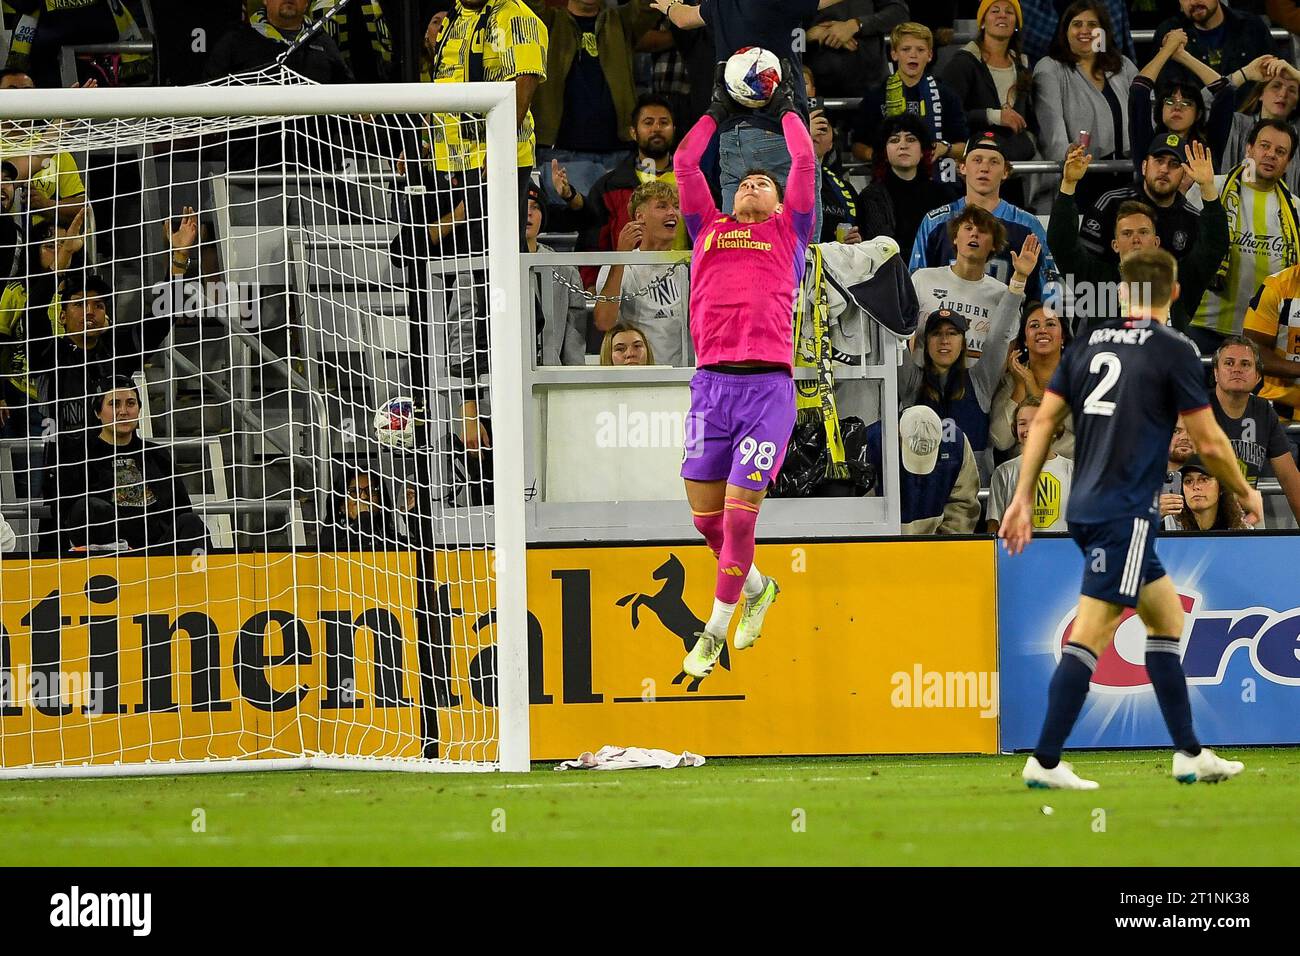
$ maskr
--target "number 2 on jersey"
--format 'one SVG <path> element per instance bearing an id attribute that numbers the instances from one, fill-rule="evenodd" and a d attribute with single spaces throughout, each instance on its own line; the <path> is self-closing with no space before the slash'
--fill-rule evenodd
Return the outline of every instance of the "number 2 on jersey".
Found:
<path id="1" fill-rule="evenodd" d="M 1117 404 L 1104 398 L 1112 390 L 1119 378 L 1122 368 L 1120 358 L 1113 352 L 1101 352 L 1093 356 L 1089 366 L 1090 375 L 1105 371 L 1102 379 L 1084 400 L 1083 413 L 1107 416 L 1113 416 Z"/>

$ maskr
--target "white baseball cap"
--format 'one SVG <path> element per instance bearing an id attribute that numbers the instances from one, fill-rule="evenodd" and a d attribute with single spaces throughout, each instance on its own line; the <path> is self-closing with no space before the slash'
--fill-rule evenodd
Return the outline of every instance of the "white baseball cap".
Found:
<path id="1" fill-rule="evenodd" d="M 942 434 L 942 423 L 936 412 L 927 406 L 916 405 L 908 408 L 901 415 L 899 426 L 901 445 L 902 467 L 910 473 L 921 476 L 930 474 L 936 466 Z"/>

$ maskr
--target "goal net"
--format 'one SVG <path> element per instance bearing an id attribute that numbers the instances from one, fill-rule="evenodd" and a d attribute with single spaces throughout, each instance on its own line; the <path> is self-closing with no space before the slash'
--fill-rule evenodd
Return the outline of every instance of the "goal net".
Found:
<path id="1" fill-rule="evenodd" d="M 13 775 L 142 773 L 319 767 L 421 770 L 527 769 L 526 620 L 523 530 L 522 393 L 517 179 L 513 84 L 321 86 L 276 68 L 196 88 L 0 92 L 0 147 L 4 176 L 0 217 L 0 547 L 0 773 Z"/>

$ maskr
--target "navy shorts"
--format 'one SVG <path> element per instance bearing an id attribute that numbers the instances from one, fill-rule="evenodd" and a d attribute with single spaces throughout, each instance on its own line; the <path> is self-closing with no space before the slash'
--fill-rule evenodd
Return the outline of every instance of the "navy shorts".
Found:
<path id="1" fill-rule="evenodd" d="M 1068 522 L 1069 532 L 1084 554 L 1084 569 L 1081 594 L 1110 603 L 1133 608 L 1137 606 L 1141 586 L 1163 577 L 1166 573 L 1155 551 L 1156 521 L 1149 517 L 1133 517 L 1098 523 Z"/>

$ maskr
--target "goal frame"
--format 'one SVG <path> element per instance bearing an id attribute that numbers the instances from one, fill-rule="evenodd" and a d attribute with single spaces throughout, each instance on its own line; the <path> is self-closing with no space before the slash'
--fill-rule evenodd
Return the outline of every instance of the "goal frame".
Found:
<path id="1" fill-rule="evenodd" d="M 528 694 L 527 587 L 525 531 L 524 347 L 517 317 L 521 308 L 516 104 L 516 84 L 506 82 L 430 84 L 426 83 L 112 88 L 8 91 L 0 100 L 0 120 L 49 119 L 117 119 L 249 117 L 290 119 L 299 116 L 474 112 L 485 115 L 487 238 L 490 368 L 493 404 L 494 558 L 498 752 L 496 763 L 354 757 L 312 754 L 288 758 L 261 758 L 0 768 L 0 778 L 151 775 L 295 769 L 365 769 L 437 772 L 487 770 L 524 773 L 530 769 Z"/>

